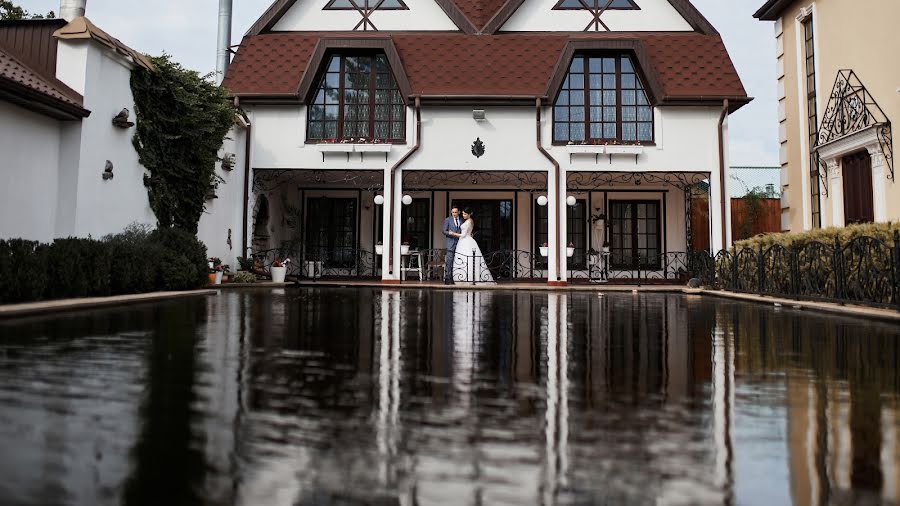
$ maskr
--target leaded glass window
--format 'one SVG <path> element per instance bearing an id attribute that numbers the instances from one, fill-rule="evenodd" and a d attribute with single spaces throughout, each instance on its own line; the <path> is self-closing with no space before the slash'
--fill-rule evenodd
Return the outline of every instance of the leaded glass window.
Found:
<path id="1" fill-rule="evenodd" d="M 376 140 L 388 142 L 403 142 L 405 137 L 406 103 L 384 54 L 365 55 L 344 55 L 336 54 L 331 56 L 323 76 L 309 106 L 307 139 L 311 141 L 324 140 L 340 141 L 345 139 Z"/>
<path id="2" fill-rule="evenodd" d="M 610 10 L 637 10 L 640 8 L 631 0 L 612 0 L 612 3 L 607 0 L 560 0 L 553 9 L 576 10 L 594 9 L 597 10 L 601 9 Z"/>
<path id="3" fill-rule="evenodd" d="M 592 141 L 653 142 L 653 110 L 639 74 L 629 56 L 587 56 L 579 55 L 574 57 L 554 105 L 554 126 L 553 141 L 559 143 Z"/>

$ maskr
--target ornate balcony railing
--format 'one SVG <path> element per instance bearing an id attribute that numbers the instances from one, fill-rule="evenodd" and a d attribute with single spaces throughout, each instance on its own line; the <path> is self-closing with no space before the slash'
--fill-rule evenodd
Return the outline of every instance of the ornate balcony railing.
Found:
<path id="1" fill-rule="evenodd" d="M 300 279 L 359 278 L 375 278 L 380 277 L 381 258 L 374 251 L 349 247 L 327 248 L 309 248 L 300 246 L 296 247 L 289 246 L 281 248 L 255 252 L 252 255 L 255 265 L 254 269 L 257 273 L 268 274 L 272 264 L 277 256 L 282 260 L 291 259 L 287 266 L 287 276 Z"/>

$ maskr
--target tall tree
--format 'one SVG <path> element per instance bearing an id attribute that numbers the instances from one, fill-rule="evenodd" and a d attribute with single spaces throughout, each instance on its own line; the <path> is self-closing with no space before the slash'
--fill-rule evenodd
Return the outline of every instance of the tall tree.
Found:
<path id="1" fill-rule="evenodd" d="M 11 0 L 0 0 L 0 20 L 38 19 L 55 18 L 55 13 L 52 11 L 45 15 L 39 14 L 30 14 L 23 8 L 14 4 Z"/>

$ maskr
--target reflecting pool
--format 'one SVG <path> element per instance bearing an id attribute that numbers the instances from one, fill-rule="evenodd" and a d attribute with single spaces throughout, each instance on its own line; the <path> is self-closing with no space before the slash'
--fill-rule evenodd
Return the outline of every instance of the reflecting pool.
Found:
<path id="1" fill-rule="evenodd" d="M 0 323 L 0 505 L 112 504 L 309 505 L 351 504 L 876 504 L 897 502 L 900 495 L 900 326 L 698 296 L 481 291 L 321 289 L 227 291 L 217 296 Z"/>

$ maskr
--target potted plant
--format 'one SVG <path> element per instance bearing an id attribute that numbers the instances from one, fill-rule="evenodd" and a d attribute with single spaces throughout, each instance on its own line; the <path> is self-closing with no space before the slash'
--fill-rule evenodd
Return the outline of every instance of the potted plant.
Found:
<path id="1" fill-rule="evenodd" d="M 542 246 L 539 247 L 540 255 L 544 257 L 548 257 L 548 243 L 544 242 Z"/>
<path id="2" fill-rule="evenodd" d="M 229 282 L 231 275 L 230 267 L 227 263 L 220 266 L 222 270 L 218 278 L 219 280 L 216 284 L 220 284 L 223 282 Z"/>
<path id="3" fill-rule="evenodd" d="M 252 271 L 254 262 L 252 258 L 244 257 L 237 257 L 238 263 L 239 265 L 238 272 L 245 271 Z"/>
<path id="4" fill-rule="evenodd" d="M 401 244 L 401 255 L 406 255 L 409 253 L 410 247 L 410 243 L 408 239 L 404 239 L 402 243 Z"/>
<path id="5" fill-rule="evenodd" d="M 378 241 L 375 246 L 375 253 L 378 255 L 382 255 L 383 253 L 383 245 L 381 241 Z"/>
<path id="6" fill-rule="evenodd" d="M 605 241 L 603 244 L 602 250 L 604 254 L 608 254 L 610 251 L 610 246 L 608 241 Z"/>
<path id="7" fill-rule="evenodd" d="M 569 257 L 573 257 L 575 250 L 575 246 L 573 242 L 569 242 L 569 243 L 566 249 L 566 256 Z"/>
<path id="8" fill-rule="evenodd" d="M 224 269 L 221 263 L 221 259 L 216 257 L 212 257 L 208 259 L 208 266 L 209 270 L 208 274 L 209 284 L 221 284 L 223 273 L 224 275 Z"/>
<path id="9" fill-rule="evenodd" d="M 280 257 L 276 256 L 272 264 L 271 269 L 271 277 L 273 282 L 278 283 L 284 283 L 287 269 L 286 265 L 290 263 L 290 259 L 281 260 Z"/>

